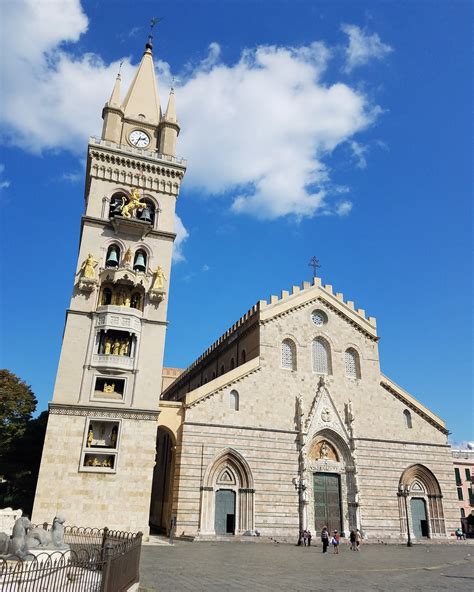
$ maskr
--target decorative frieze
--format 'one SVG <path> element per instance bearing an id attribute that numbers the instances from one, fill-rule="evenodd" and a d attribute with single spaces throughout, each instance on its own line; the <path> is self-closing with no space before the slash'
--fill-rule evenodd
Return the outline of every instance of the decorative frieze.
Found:
<path id="1" fill-rule="evenodd" d="M 53 415 L 75 416 L 112 418 L 151 421 L 157 421 L 160 411 L 146 410 L 138 410 L 128 409 L 128 410 L 113 408 L 107 409 L 95 407 L 86 407 L 49 403 L 49 413 Z"/>

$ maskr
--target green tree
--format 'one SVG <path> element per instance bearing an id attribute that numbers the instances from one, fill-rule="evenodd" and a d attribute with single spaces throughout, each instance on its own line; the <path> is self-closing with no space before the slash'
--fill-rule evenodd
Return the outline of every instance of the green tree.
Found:
<path id="1" fill-rule="evenodd" d="M 30 387 L 26 383 L 11 372 L 3 368 L 0 372 L 0 451 L 8 449 L 12 441 L 22 435 L 37 405 L 37 401 Z"/>
<path id="2" fill-rule="evenodd" d="M 0 370 L 0 475 L 5 479 L 0 485 L 0 507 L 10 507 L 21 508 L 26 514 L 31 514 L 42 451 L 48 415 L 46 411 L 42 413 L 36 418 L 32 420 L 32 414 L 36 407 L 37 401 L 30 387 L 15 375 L 7 370 Z"/>

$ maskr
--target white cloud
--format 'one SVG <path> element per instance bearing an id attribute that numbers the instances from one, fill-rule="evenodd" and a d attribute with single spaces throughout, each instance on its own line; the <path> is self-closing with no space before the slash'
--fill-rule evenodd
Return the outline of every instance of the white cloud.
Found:
<path id="1" fill-rule="evenodd" d="M 189 236 L 189 234 L 187 230 L 183 224 L 179 216 L 176 213 L 175 218 L 175 226 L 176 238 L 173 247 L 173 254 L 172 258 L 175 263 L 185 260 L 182 250 L 183 244 Z"/>
<path id="2" fill-rule="evenodd" d="M 3 176 L 5 169 L 5 165 L 1 163 L 0 164 L 0 190 L 6 189 L 10 186 L 10 182 L 9 180 L 4 178 Z"/>
<path id="3" fill-rule="evenodd" d="M 373 59 L 383 59 L 389 53 L 393 51 L 392 47 L 383 43 L 377 33 L 369 35 L 355 25 L 345 24 L 341 26 L 342 31 L 348 35 L 349 43 L 345 50 L 346 54 L 346 58 L 345 71 L 350 72 L 355 68 L 364 65 Z"/>
<path id="4" fill-rule="evenodd" d="M 368 150 L 368 147 L 361 144 L 355 141 L 350 141 L 350 145 L 354 158 L 355 158 L 357 167 L 363 169 L 367 167 L 367 161 L 366 154 Z"/>
<path id="5" fill-rule="evenodd" d="M 351 212 L 353 205 L 351 201 L 345 200 L 337 205 L 336 209 L 336 213 L 341 216 L 343 216 L 347 215 Z"/>
<path id="6" fill-rule="evenodd" d="M 188 158 L 190 166 L 185 181 L 188 187 L 199 189 L 205 195 L 232 195 L 231 210 L 266 219 L 282 216 L 309 217 L 319 213 L 338 213 L 341 207 L 333 203 L 338 190 L 331 181 L 331 171 L 325 163 L 326 157 L 340 144 L 352 141 L 352 137 L 372 124 L 381 111 L 360 92 L 343 83 L 326 84 L 322 77 L 330 61 L 332 50 L 319 41 L 302 47 L 261 46 L 254 49 L 244 49 L 237 64 L 223 64 L 219 44 L 211 43 L 207 57 L 195 66 L 186 65 L 180 74 L 182 81 L 177 91 L 177 107 L 182 129 L 179 141 L 179 152 Z M 122 75 L 124 93 L 137 65 L 118 55 L 116 61 L 108 65 L 96 54 L 75 55 L 63 45 L 64 41 L 75 42 L 87 29 L 88 21 L 78 0 L 53 0 L 46 2 L 20 0 L 5 4 L 3 42 L 9 49 L 9 58 L 0 64 L 5 89 L 0 119 L 4 130 L 3 141 L 34 152 L 50 149 L 65 149 L 83 155 L 88 135 L 101 132 L 100 112 L 111 91 L 119 63 L 123 58 Z M 359 40 L 371 40 L 372 55 L 385 48 L 376 34 L 366 38 L 357 27 L 346 26 L 352 47 L 359 31 Z M 162 99 L 172 77 L 168 63 L 157 60 Z M 367 51 L 358 50 L 361 56 L 352 58 L 354 66 L 366 59 Z M 179 245 L 175 250 L 175 258 L 183 258 Z"/>

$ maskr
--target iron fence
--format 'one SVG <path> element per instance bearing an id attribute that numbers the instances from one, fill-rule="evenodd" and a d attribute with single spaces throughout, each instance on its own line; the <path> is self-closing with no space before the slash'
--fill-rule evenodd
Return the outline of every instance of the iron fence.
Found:
<path id="1" fill-rule="evenodd" d="M 135 583 L 139 581 L 139 566 L 142 538 L 142 533 L 131 533 L 101 529 L 74 527 L 66 527 L 64 539 L 71 549 L 64 551 L 38 551 L 23 558 L 14 556 L 0 559 L 0 591 L 5 592 L 124 592 Z M 46 530 L 50 527 L 45 524 Z"/>

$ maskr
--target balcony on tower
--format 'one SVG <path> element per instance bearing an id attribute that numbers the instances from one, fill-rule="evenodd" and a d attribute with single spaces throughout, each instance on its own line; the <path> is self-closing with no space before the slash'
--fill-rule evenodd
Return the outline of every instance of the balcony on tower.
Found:
<path id="1" fill-rule="evenodd" d="M 129 332 L 121 330 L 114 330 L 100 329 L 96 335 L 96 344 L 95 352 L 92 357 L 92 365 L 97 367 L 112 368 L 124 370 L 133 370 L 137 344 L 137 336 L 133 331 Z"/>

